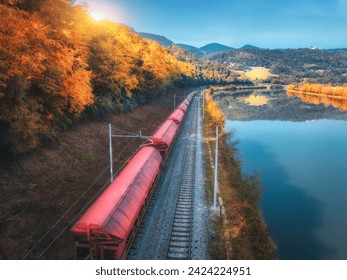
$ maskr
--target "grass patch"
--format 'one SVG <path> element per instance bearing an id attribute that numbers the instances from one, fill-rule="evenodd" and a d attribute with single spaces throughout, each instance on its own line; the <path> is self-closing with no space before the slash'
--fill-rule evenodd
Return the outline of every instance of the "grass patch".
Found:
<path id="1" fill-rule="evenodd" d="M 93 152 L 83 148 L 77 147 L 74 145 L 65 141 L 61 141 L 60 144 L 61 147 L 66 149 L 72 152 L 78 156 L 78 158 L 88 164 L 92 164 L 97 163 L 100 159 L 101 158 L 93 153 Z"/>
<path id="2" fill-rule="evenodd" d="M 92 153 L 86 150 L 80 148 L 76 148 L 76 151 L 81 159 L 85 162 L 91 164 L 96 163 L 98 162 L 100 158 Z"/>

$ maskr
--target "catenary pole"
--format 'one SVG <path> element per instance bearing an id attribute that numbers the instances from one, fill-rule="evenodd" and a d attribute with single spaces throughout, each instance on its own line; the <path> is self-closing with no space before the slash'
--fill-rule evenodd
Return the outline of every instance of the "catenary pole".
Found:
<path id="1" fill-rule="evenodd" d="M 203 105 L 202 112 L 203 110 L 202 114 L 202 118 L 204 121 L 205 107 L 205 98 L 203 88 L 202 89 L 202 93 Z"/>
<path id="2" fill-rule="evenodd" d="M 174 94 L 174 111 L 176 108 L 176 94 Z"/>
<path id="3" fill-rule="evenodd" d="M 213 204 L 213 208 L 216 209 L 217 207 L 217 198 L 218 180 L 218 126 L 216 126 L 216 142 L 215 147 L 216 145 L 215 156 L 215 162 L 214 185 L 214 193 Z"/>
<path id="4" fill-rule="evenodd" d="M 112 184 L 113 180 L 113 159 L 112 142 L 112 127 L 110 122 L 109 124 L 109 149 L 110 165 L 110 181 Z"/>

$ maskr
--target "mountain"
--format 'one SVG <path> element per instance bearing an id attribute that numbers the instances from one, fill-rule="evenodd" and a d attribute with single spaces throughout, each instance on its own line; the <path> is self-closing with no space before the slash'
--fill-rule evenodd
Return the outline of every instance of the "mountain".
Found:
<path id="1" fill-rule="evenodd" d="M 228 46 L 217 43 L 210 43 L 212 44 L 208 44 L 200 48 L 200 49 L 208 54 L 213 54 L 230 50 L 235 49 Z"/>
<path id="2" fill-rule="evenodd" d="M 245 45 L 239 49 L 246 50 L 253 49 L 258 50 L 261 48 L 251 45 L 247 44 Z"/>
<path id="3" fill-rule="evenodd" d="M 191 45 L 179 43 L 180 44 L 176 44 L 172 41 L 164 36 L 143 32 L 137 32 L 142 38 L 154 41 L 165 47 L 169 47 L 175 44 L 179 47 L 182 48 L 193 56 L 193 57 L 202 59 L 207 57 L 205 56 L 213 55 L 219 53 L 227 51 L 234 50 L 236 49 L 222 44 L 216 43 L 211 43 L 199 48 Z M 249 44 L 246 44 L 238 50 L 260 50 L 260 48 Z"/>
<path id="4" fill-rule="evenodd" d="M 200 57 L 204 55 L 204 52 L 200 49 L 194 46 L 183 44 L 175 44 L 178 46 L 182 48 L 192 55 L 196 57 Z"/>
<path id="5" fill-rule="evenodd" d="M 228 46 L 217 43 L 212 43 L 204 46 L 200 48 L 193 46 L 185 44 L 177 44 L 177 45 L 185 50 L 195 57 L 201 57 L 205 55 L 208 55 L 226 51 L 235 49 Z M 152 33 L 138 32 L 138 33 L 142 38 L 154 41 L 165 47 L 169 47 L 175 43 L 164 36 L 153 34 Z"/>
<path id="6" fill-rule="evenodd" d="M 167 38 L 163 36 L 158 35 L 149 33 L 140 32 L 138 33 L 142 38 L 154 41 L 165 47 L 168 47 L 170 46 L 175 43 L 173 42 Z"/>
<path id="7" fill-rule="evenodd" d="M 185 49 L 186 51 L 191 52 L 200 52 L 202 51 L 198 48 L 197 47 L 185 44 L 176 44 L 176 45 Z"/>
<path id="8" fill-rule="evenodd" d="M 206 56 L 234 49 L 234 48 L 229 47 L 218 43 L 212 43 L 199 48 L 197 48 L 197 47 L 185 44 L 178 44 L 176 45 L 184 49 L 196 58 L 203 58 Z"/>

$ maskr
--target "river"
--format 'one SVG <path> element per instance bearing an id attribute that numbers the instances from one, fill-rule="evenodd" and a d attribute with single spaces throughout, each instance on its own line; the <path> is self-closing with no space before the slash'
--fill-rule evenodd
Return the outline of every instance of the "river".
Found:
<path id="1" fill-rule="evenodd" d="M 278 99 L 282 99 L 280 104 L 287 98 L 289 104 L 293 102 L 301 107 L 300 116 L 295 115 L 291 121 L 288 114 L 281 111 L 290 109 L 298 113 L 297 108 L 277 108 L 276 112 L 282 112 L 263 121 L 260 113 L 257 119 L 236 121 L 231 118 L 233 114 L 247 119 L 247 114 L 239 114 L 238 106 L 248 106 L 238 97 L 228 98 L 232 105 L 222 108 L 228 111 L 229 120 L 226 124 L 226 130 L 234 130 L 234 136 L 230 139 L 230 143 L 236 140 L 241 141 L 236 145 L 243 161 L 242 169 L 247 174 L 259 173 L 262 183 L 265 188 L 261 202 L 261 207 L 267 224 L 278 249 L 278 259 L 347 259 L 347 163 L 347 121 L 334 119 L 339 118 L 344 119 L 344 113 L 329 107 L 306 103 L 287 96 L 282 92 L 276 102 L 269 102 L 265 105 L 254 107 L 248 103 L 251 111 L 259 110 L 268 113 L 267 107 L 276 107 Z M 331 119 L 319 118 L 319 114 L 312 120 L 312 111 L 318 112 L 325 117 L 330 115 Z M 267 96 L 270 101 L 272 96 L 279 93 L 267 92 Z M 309 118 L 305 121 L 296 121 L 305 119 L 305 110 Z M 279 120 L 281 115 L 285 115 L 285 120 Z"/>

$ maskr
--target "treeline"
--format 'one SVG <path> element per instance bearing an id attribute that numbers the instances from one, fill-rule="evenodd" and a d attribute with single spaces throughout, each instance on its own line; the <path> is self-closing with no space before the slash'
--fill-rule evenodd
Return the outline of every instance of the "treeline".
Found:
<path id="1" fill-rule="evenodd" d="M 207 85 L 226 84 L 231 84 L 229 83 L 237 84 L 241 84 L 248 83 L 251 81 L 243 79 L 233 70 L 228 67 L 225 67 L 222 63 L 218 63 L 206 60 L 200 60 L 194 57 L 185 50 L 185 49 L 174 44 L 168 47 L 169 52 L 182 62 L 187 62 L 191 64 L 194 68 L 192 75 L 189 80 L 189 84 Z"/>
<path id="2" fill-rule="evenodd" d="M 302 84 L 296 85 L 292 84 L 294 85 L 289 85 L 287 86 L 287 90 L 292 91 L 321 94 L 322 95 L 336 97 L 347 97 L 347 84 L 343 84 L 342 86 L 338 86 L 334 87 L 330 84 L 323 85 L 321 84 Z"/>
<path id="3" fill-rule="evenodd" d="M 145 40 L 125 26 L 106 21 L 96 22 L 89 15 L 83 5 L 73 5 L 74 1 L 56 0 L 1 0 L 0 6 L 0 149 L 16 154 L 28 152 L 39 146 L 42 142 L 51 141 L 59 137 L 59 133 L 77 119 L 83 117 L 92 118 L 130 109 L 143 99 L 157 95 L 176 83 L 188 82 L 194 75 L 195 69 L 190 63 L 180 61 L 157 43 Z"/>

